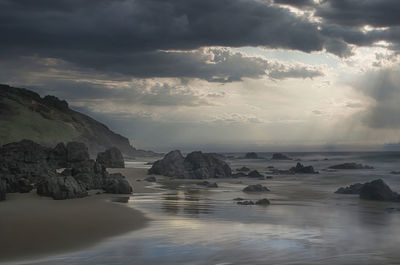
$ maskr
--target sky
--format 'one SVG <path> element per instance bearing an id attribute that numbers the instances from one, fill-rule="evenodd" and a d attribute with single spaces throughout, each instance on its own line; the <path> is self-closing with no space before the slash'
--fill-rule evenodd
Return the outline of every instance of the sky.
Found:
<path id="1" fill-rule="evenodd" d="M 0 0 L 0 83 L 31 89 L 43 95 L 51 94 L 68 101 L 71 108 L 85 113 L 106 124 L 113 130 L 129 138 L 135 147 L 158 151 L 167 151 L 172 149 L 222 151 L 296 151 L 379 150 L 400 142 L 400 15 L 400 1 L 395 0 L 114 0 Z"/>

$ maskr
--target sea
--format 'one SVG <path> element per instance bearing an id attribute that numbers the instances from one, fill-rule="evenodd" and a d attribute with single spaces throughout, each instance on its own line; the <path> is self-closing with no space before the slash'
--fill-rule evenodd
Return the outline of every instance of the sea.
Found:
<path id="1" fill-rule="evenodd" d="M 135 194 L 127 198 L 126 204 L 145 213 L 151 220 L 147 227 L 121 236 L 110 238 L 92 247 L 80 251 L 54 256 L 35 262 L 28 262 L 23 264 L 65 265 L 76 264 L 84 265 L 105 264 L 121 265 L 134 264 L 180 264 L 184 265 L 197 264 L 343 264 L 400 264 L 400 203 L 390 202 L 367 201 L 359 199 L 357 195 L 346 195 L 333 193 L 340 187 L 358 182 L 362 183 L 381 178 L 395 191 L 400 191 L 400 175 L 395 173 L 400 170 L 400 152 L 325 152 L 323 153 L 284 153 L 294 160 L 271 160 L 272 153 L 258 153 L 261 159 L 243 159 L 244 153 L 223 154 L 233 170 L 244 166 L 254 169 L 271 178 L 263 180 L 242 178 L 228 181 L 223 179 L 216 180 L 219 188 L 205 188 L 191 184 L 182 184 L 171 187 L 155 183 L 151 185 L 159 191 L 155 193 Z M 306 166 L 312 165 L 319 174 L 270 174 L 269 167 L 286 170 L 300 162 Z M 348 162 L 354 162 L 374 167 L 374 169 L 342 170 L 327 170 L 331 166 Z M 249 206 L 239 205 L 233 199 L 239 197 L 252 200 L 268 198 L 272 204 L 266 206 L 253 205 Z M 270 188 L 269 192 L 258 194 L 243 193 L 242 189 L 249 184 L 261 184 Z M 143 168 L 151 167 L 144 162 L 130 161 L 126 166 Z"/>

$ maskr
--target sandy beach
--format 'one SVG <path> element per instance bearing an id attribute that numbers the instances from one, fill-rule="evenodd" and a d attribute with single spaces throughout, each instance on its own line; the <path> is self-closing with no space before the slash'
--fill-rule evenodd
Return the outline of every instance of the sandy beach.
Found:
<path id="1" fill-rule="evenodd" d="M 138 229 L 145 227 L 148 220 L 142 213 L 121 203 L 112 202 L 112 198 L 119 197 L 128 198 L 124 195 L 100 194 L 96 196 L 96 191 L 91 191 L 91 196 L 85 198 L 59 201 L 46 197 L 40 197 L 34 191 L 26 194 L 7 194 L 7 200 L 0 203 L 0 232 L 1 236 L 0 245 L 0 262 L 37 258 L 54 254 L 83 249 L 95 244 L 108 237 L 120 235 Z M 126 175 L 128 180 L 134 188 L 134 193 L 143 192 L 153 192 L 157 190 L 145 187 L 152 184 L 146 181 L 136 181 L 136 179 L 142 179 L 146 177 L 146 169 L 112 169 L 111 172 L 120 172 Z"/>

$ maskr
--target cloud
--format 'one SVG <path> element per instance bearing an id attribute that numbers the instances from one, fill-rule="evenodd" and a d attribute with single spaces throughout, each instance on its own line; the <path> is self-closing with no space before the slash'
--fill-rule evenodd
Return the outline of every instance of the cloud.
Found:
<path id="1" fill-rule="evenodd" d="M 273 79 L 301 78 L 303 79 L 307 78 L 311 78 L 311 79 L 316 77 L 323 76 L 324 74 L 321 68 L 298 64 L 293 65 L 289 64 L 275 63 L 270 65 L 268 73 L 268 76 Z"/>

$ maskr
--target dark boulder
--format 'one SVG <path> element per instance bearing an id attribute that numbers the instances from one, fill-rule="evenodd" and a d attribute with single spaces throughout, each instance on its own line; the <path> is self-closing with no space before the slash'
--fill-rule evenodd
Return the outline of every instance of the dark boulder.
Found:
<path id="1" fill-rule="evenodd" d="M 265 177 L 265 176 L 261 174 L 256 170 L 254 170 L 248 173 L 248 177 L 251 178 L 264 179 Z"/>
<path id="2" fill-rule="evenodd" d="M 154 176 L 150 176 L 144 179 L 144 180 L 148 182 L 156 182 L 157 181 L 155 177 Z"/>
<path id="3" fill-rule="evenodd" d="M 250 171 L 250 168 L 244 166 L 235 170 L 241 172 L 246 172 Z"/>
<path id="4" fill-rule="evenodd" d="M 195 184 L 198 184 L 196 185 L 204 186 L 208 188 L 218 188 L 218 186 L 216 182 L 203 181 Z"/>
<path id="5" fill-rule="evenodd" d="M 275 153 L 273 154 L 271 159 L 274 160 L 291 160 L 293 159 L 281 153 Z"/>
<path id="6" fill-rule="evenodd" d="M 241 172 L 237 173 L 235 173 L 230 176 L 233 178 L 243 178 L 248 176 L 248 175 Z"/>
<path id="7" fill-rule="evenodd" d="M 38 195 L 51 197 L 56 200 L 60 200 L 77 198 L 86 197 L 88 194 L 85 187 L 82 185 L 71 176 L 64 176 L 55 175 L 51 176 L 48 176 L 41 181 L 37 185 L 37 191 Z"/>
<path id="8" fill-rule="evenodd" d="M 270 190 L 267 187 L 263 186 L 260 184 L 256 184 L 254 185 L 250 185 L 244 188 L 243 191 L 246 192 L 265 192 Z"/>
<path id="9" fill-rule="evenodd" d="M 359 164 L 355 163 L 342 163 L 344 164 L 340 164 L 328 167 L 331 169 L 373 169 L 374 167 L 366 165 Z"/>
<path id="10" fill-rule="evenodd" d="M 131 194 L 133 191 L 133 189 L 129 183 L 122 174 L 118 173 L 114 173 L 116 174 L 109 174 L 108 178 L 105 181 L 105 183 L 103 188 L 106 193 L 121 194 Z"/>
<path id="11" fill-rule="evenodd" d="M 98 153 L 96 161 L 101 164 L 105 167 L 108 168 L 123 168 L 125 167 L 123 155 L 119 149 L 115 147 L 112 147 L 103 152 Z"/>
<path id="12" fill-rule="evenodd" d="M 246 153 L 244 158 L 247 159 L 258 159 L 260 158 L 257 153 L 253 152 L 248 152 L 250 153 Z"/>
<path id="13" fill-rule="evenodd" d="M 70 163 L 75 163 L 84 161 L 89 160 L 89 154 L 87 146 L 83 143 L 79 142 L 68 142 L 66 147 L 67 151 L 67 161 Z"/>
<path id="14" fill-rule="evenodd" d="M 104 166 L 98 163 L 93 160 L 88 160 L 77 163 L 73 163 L 71 170 L 71 175 L 88 189 L 99 189 L 103 188 L 104 181 L 109 175 Z"/>
<path id="15" fill-rule="evenodd" d="M 399 201 L 399 195 L 395 192 L 393 192 L 387 184 L 381 179 L 377 179 L 370 182 L 365 183 L 361 189 L 360 192 L 360 198 L 363 199 L 367 200 L 388 201 Z"/>
<path id="16" fill-rule="evenodd" d="M 6 198 L 6 181 L 0 178 L 0 201 L 5 200 Z"/>
<path id="17" fill-rule="evenodd" d="M 361 188 L 362 188 L 364 184 L 358 183 L 345 187 L 342 187 L 338 189 L 335 193 L 340 194 L 360 194 Z"/>
<path id="18" fill-rule="evenodd" d="M 154 162 L 154 163 L 148 172 L 149 174 L 166 175 L 164 176 L 175 177 L 184 178 L 188 176 L 187 171 L 186 173 L 184 162 L 184 158 L 179 150 L 174 150 L 165 155 L 163 159 Z"/>
<path id="19" fill-rule="evenodd" d="M 266 198 L 258 200 L 254 203 L 257 205 L 269 205 L 270 203 L 270 201 Z"/>
<path id="20" fill-rule="evenodd" d="M 48 155 L 48 164 L 55 168 L 64 168 L 69 167 L 69 165 L 67 155 L 67 148 L 64 143 L 59 143 L 51 150 L 50 151 Z"/>
<path id="21" fill-rule="evenodd" d="M 231 176 L 231 170 L 228 164 L 222 160 L 218 159 L 215 154 L 209 153 L 203 153 L 199 151 L 193 152 L 189 154 L 184 158 L 180 152 L 177 150 L 169 153 L 162 159 L 155 162 L 148 172 L 150 174 L 157 174 L 172 177 L 197 179 L 214 178 L 222 178 Z"/>
<path id="22" fill-rule="evenodd" d="M 254 205 L 254 202 L 250 200 L 245 200 L 243 201 L 238 201 L 237 204 L 240 205 Z"/>
<path id="23" fill-rule="evenodd" d="M 296 167 L 292 167 L 289 171 L 296 174 L 316 174 L 319 172 L 314 171 L 314 170 L 313 166 L 305 166 L 300 163 L 297 163 Z"/>

